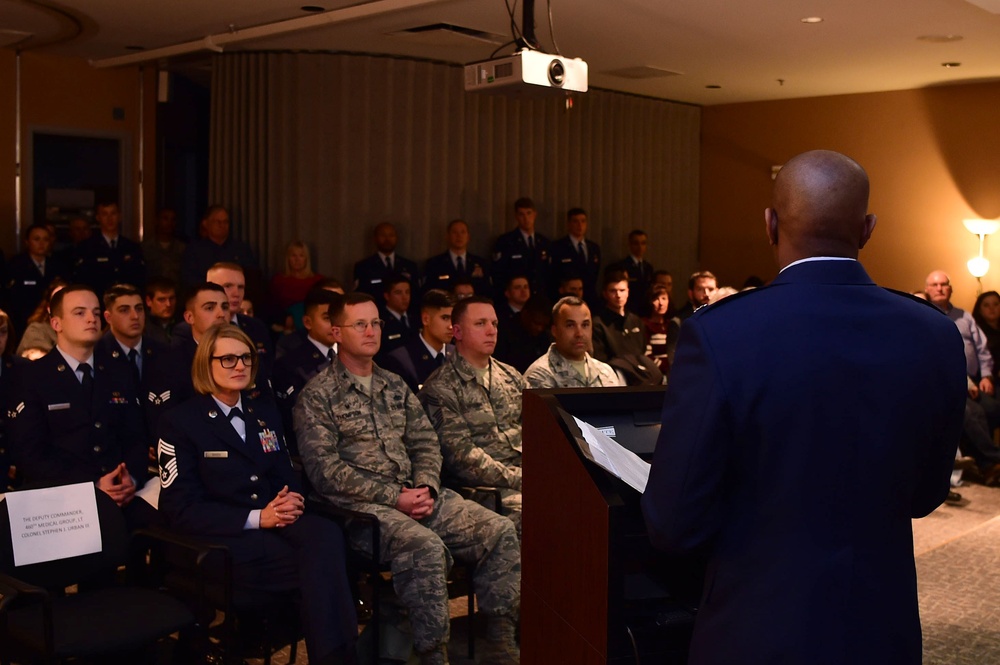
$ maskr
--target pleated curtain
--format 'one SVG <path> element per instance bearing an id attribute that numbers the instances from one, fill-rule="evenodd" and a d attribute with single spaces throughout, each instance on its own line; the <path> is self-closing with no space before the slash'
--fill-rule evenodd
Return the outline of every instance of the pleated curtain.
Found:
<path id="1" fill-rule="evenodd" d="M 565 210 L 579 205 L 590 214 L 589 236 L 602 245 L 606 262 L 625 256 L 628 230 L 642 227 L 649 235 L 650 261 L 682 277 L 698 266 L 699 107 L 601 90 L 575 96 L 571 109 L 563 96 L 523 99 L 463 91 L 463 69 L 454 65 L 400 58 L 351 54 L 262 52 L 226 54 L 215 57 L 212 78 L 209 198 L 230 208 L 236 235 L 252 244 L 266 273 L 283 268 L 285 244 L 294 239 L 305 240 L 313 250 L 314 270 L 347 281 L 355 261 L 373 252 L 371 234 L 377 222 L 394 221 L 401 237 L 398 252 L 419 262 L 445 250 L 445 224 L 461 217 L 471 225 L 471 251 L 488 257 L 495 237 L 514 226 L 512 202 L 520 196 L 532 196 L 539 210 L 537 230 L 553 238 L 565 235 Z M 674 292 L 682 300 L 683 287 Z"/>

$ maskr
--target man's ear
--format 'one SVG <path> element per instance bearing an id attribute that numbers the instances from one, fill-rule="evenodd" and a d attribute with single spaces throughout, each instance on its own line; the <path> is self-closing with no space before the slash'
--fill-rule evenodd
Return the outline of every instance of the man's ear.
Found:
<path id="1" fill-rule="evenodd" d="M 764 213 L 765 221 L 765 231 L 770 245 L 775 247 L 778 243 L 778 217 L 776 211 L 772 208 L 766 208 Z"/>
<path id="2" fill-rule="evenodd" d="M 859 240 L 859 249 L 863 248 L 870 238 L 876 225 L 877 220 L 877 216 L 873 214 L 868 214 L 865 218 L 865 223 L 863 227 L 861 238 Z"/>
<path id="3" fill-rule="evenodd" d="M 189 310 L 185 310 L 183 316 L 184 320 L 190 325 L 193 326 L 194 321 L 194 317 L 193 313 Z"/>

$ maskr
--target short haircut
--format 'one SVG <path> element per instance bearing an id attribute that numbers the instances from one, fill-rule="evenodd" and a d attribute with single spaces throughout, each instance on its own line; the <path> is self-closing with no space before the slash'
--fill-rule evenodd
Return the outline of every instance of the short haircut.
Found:
<path id="1" fill-rule="evenodd" d="M 150 298 L 154 298 L 156 293 L 164 293 L 172 291 L 176 294 L 177 288 L 177 284 L 172 279 L 165 277 L 157 277 L 147 281 L 145 289 L 145 295 Z"/>
<path id="2" fill-rule="evenodd" d="M 420 308 L 422 312 L 426 310 L 436 310 L 453 307 L 455 303 L 454 299 L 448 292 L 438 289 L 430 289 L 424 295 L 421 300 Z"/>
<path id="3" fill-rule="evenodd" d="M 709 271 L 699 271 L 692 273 L 688 281 L 688 289 L 693 290 L 698 280 L 705 279 L 710 279 L 717 282 L 717 279 L 715 275 Z"/>
<path id="4" fill-rule="evenodd" d="M 342 283 L 338 280 L 334 278 L 325 278 L 315 283 L 314 287 L 315 286 L 324 289 L 328 289 L 337 288 L 343 291 L 344 289 Z"/>
<path id="5" fill-rule="evenodd" d="M 98 199 L 95 204 L 94 208 L 95 212 L 101 208 L 105 208 L 113 206 L 117 208 L 118 204 L 117 200 L 111 199 Z"/>
<path id="6" fill-rule="evenodd" d="M 630 240 L 635 237 L 640 236 L 649 236 L 644 230 L 638 229 L 634 229 L 628 233 L 628 239 Z"/>
<path id="7" fill-rule="evenodd" d="M 526 274 L 522 274 L 518 273 L 510 276 L 506 281 L 505 286 L 505 290 L 511 287 L 514 280 L 519 279 L 523 279 L 527 281 L 530 287 L 530 279 Z"/>
<path id="8" fill-rule="evenodd" d="M 230 270 L 239 272 L 242 274 L 246 274 L 243 266 L 234 262 L 216 262 L 210 266 L 206 272 L 206 274 L 214 270 Z"/>
<path id="9" fill-rule="evenodd" d="M 96 293 L 93 288 L 87 285 L 77 283 L 69 285 L 52 295 L 49 308 L 51 316 L 62 317 L 62 303 L 64 298 L 68 293 L 79 292 L 89 292 L 95 295 L 96 299 Z"/>
<path id="10" fill-rule="evenodd" d="M 128 296 L 135 296 L 143 299 L 138 290 L 133 285 L 124 283 L 119 283 L 111 286 L 104 292 L 103 299 L 104 311 L 110 311 L 116 301 L 120 298 Z"/>
<path id="11" fill-rule="evenodd" d="M 583 208 L 577 207 L 573 207 L 575 208 L 570 208 L 567 212 L 567 221 L 578 215 L 582 215 L 587 216 L 586 212 Z"/>
<path id="12" fill-rule="evenodd" d="M 466 221 L 460 218 L 458 218 L 450 221 L 447 226 L 447 230 L 450 231 L 455 224 L 460 224 L 464 225 L 468 229 L 469 225 Z"/>
<path id="13" fill-rule="evenodd" d="M 40 222 L 35 222 L 30 225 L 25 229 L 23 238 L 27 239 L 30 235 L 33 230 L 42 230 L 48 233 L 49 231 L 47 224 Z"/>
<path id="14" fill-rule="evenodd" d="M 586 303 L 581 299 L 575 296 L 565 296 L 556 301 L 556 302 L 552 309 L 552 318 L 553 322 L 558 320 L 560 311 L 563 306 L 574 307 L 586 306 Z"/>
<path id="15" fill-rule="evenodd" d="M 628 275 L 624 270 L 616 269 L 607 269 L 604 274 L 602 284 L 602 289 L 606 289 L 609 285 L 628 280 Z"/>
<path id="16" fill-rule="evenodd" d="M 519 197 L 514 203 L 514 210 L 516 211 L 520 209 L 527 209 L 536 210 L 536 207 L 532 199 L 528 197 Z"/>
<path id="17" fill-rule="evenodd" d="M 307 293 L 304 300 L 304 313 L 311 316 L 319 306 L 330 305 L 330 311 L 335 310 L 337 302 L 345 298 L 342 294 L 319 287 L 313 286 Z"/>
<path id="18" fill-rule="evenodd" d="M 224 296 L 226 296 L 225 289 L 221 286 L 213 282 L 206 281 L 192 287 L 189 291 L 185 298 L 185 310 L 190 309 L 198 294 L 205 291 L 210 291 L 220 293 Z"/>
<path id="19" fill-rule="evenodd" d="M 659 269 L 654 271 L 652 276 L 654 280 L 658 276 L 667 276 L 672 278 L 672 273 L 667 270 L 663 269 Z"/>
<path id="20" fill-rule="evenodd" d="M 12 356 L 16 347 L 15 343 L 17 336 L 13 326 L 9 315 L 4 310 L 0 309 L 0 326 L 7 326 L 7 337 L 5 345 L 0 351 L 0 357 L 6 358 Z"/>
<path id="21" fill-rule="evenodd" d="M 335 305 L 331 305 L 329 312 L 330 320 L 336 325 L 340 325 L 344 315 L 346 307 L 369 303 L 375 304 L 374 298 L 370 295 L 363 292 L 357 291 L 348 293 L 338 299 Z"/>
<path id="22" fill-rule="evenodd" d="M 471 278 L 465 275 L 463 275 L 454 278 L 451 282 L 451 285 L 453 292 L 457 286 L 464 285 L 472 286 L 474 290 L 474 284 Z"/>
<path id="23" fill-rule="evenodd" d="M 397 285 L 403 283 L 410 285 L 412 290 L 412 280 L 401 273 L 393 273 L 384 280 L 384 293 L 388 293 Z"/>
<path id="24" fill-rule="evenodd" d="M 212 204 L 207 207 L 204 212 L 202 216 L 202 221 L 208 218 L 215 213 L 221 211 L 228 213 L 227 207 L 219 204 Z"/>
<path id="25" fill-rule="evenodd" d="M 568 270 L 561 275 L 559 282 L 559 286 L 564 286 L 571 281 L 583 281 L 582 277 L 577 271 L 573 270 Z"/>
<path id="26" fill-rule="evenodd" d="M 492 300 L 485 296 L 474 295 L 468 298 L 458 301 L 454 306 L 451 319 L 453 324 L 460 324 L 469 306 L 475 304 L 483 304 L 493 306 L 494 304 Z"/>
<path id="27" fill-rule="evenodd" d="M 258 367 L 258 354 L 254 343 L 245 332 L 237 326 L 229 323 L 215 325 L 208 329 L 199 342 L 192 364 L 191 373 L 193 387 L 198 394 L 213 394 L 218 388 L 212 376 L 212 356 L 215 352 L 215 346 L 218 339 L 233 339 L 243 343 L 248 347 L 251 356 L 250 379 L 249 386 L 254 385 Z"/>

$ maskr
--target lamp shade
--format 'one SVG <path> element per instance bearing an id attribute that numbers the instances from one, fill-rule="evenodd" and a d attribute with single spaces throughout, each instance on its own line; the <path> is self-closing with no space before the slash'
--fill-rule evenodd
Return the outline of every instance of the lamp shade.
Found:
<path id="1" fill-rule="evenodd" d="M 967 230 L 976 235 L 989 235 L 994 233 L 1000 229 L 1000 221 L 996 220 L 976 219 L 964 219 L 963 223 Z"/>

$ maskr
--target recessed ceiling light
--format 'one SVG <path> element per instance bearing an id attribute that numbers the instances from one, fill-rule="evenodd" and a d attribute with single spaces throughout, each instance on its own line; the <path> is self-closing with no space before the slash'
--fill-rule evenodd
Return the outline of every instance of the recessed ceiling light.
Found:
<path id="1" fill-rule="evenodd" d="M 823 22 L 824 18 L 812 16 L 814 17 L 808 17 L 800 19 L 801 22 L 807 24 L 817 24 Z"/>
<path id="2" fill-rule="evenodd" d="M 945 62 L 941 64 L 941 66 L 947 68 L 955 68 L 960 67 L 962 63 L 958 62 Z"/>
<path id="3" fill-rule="evenodd" d="M 705 85 L 706 89 L 721 89 L 722 85 L 713 84 L 709 84 L 711 85 Z"/>
<path id="4" fill-rule="evenodd" d="M 946 35 L 922 35 L 917 37 L 916 40 L 932 43 L 946 43 L 959 41 L 963 39 L 962 35 L 948 34 Z"/>
<path id="5" fill-rule="evenodd" d="M 300 11 L 316 13 L 325 11 L 325 8 L 318 6 L 311 5 L 301 6 Z"/>

